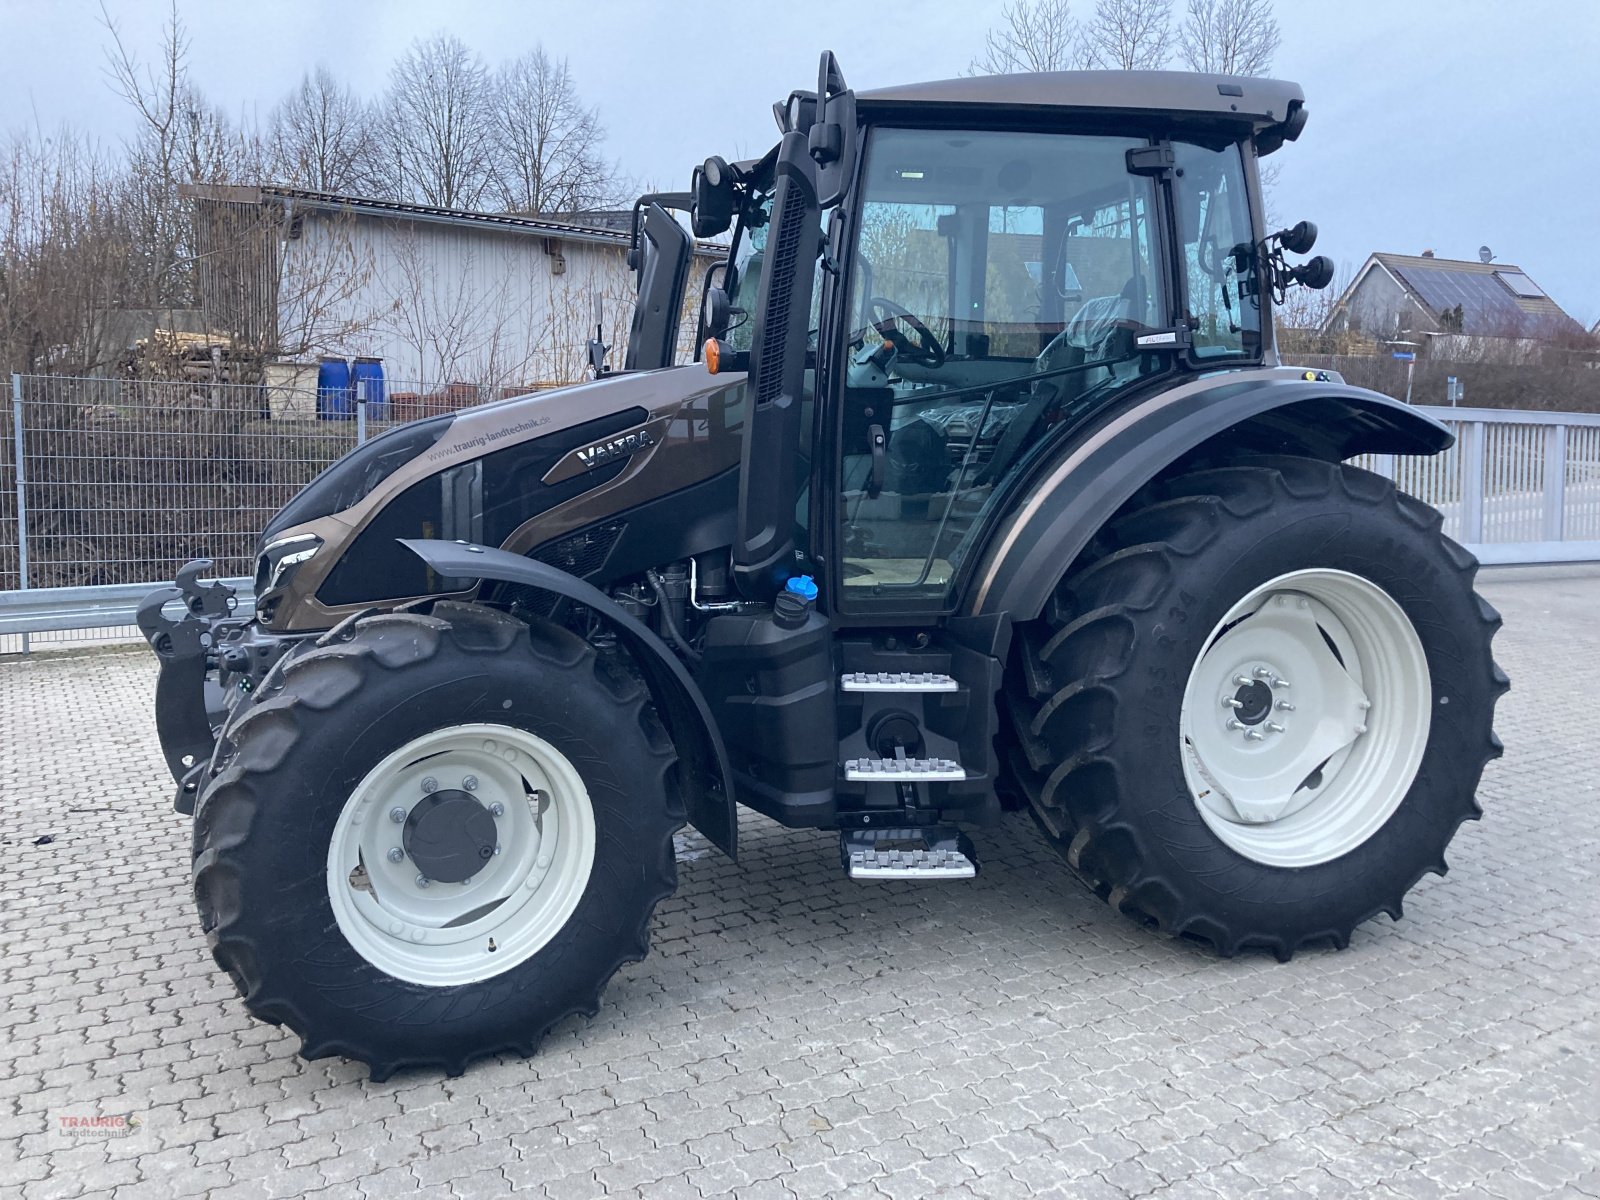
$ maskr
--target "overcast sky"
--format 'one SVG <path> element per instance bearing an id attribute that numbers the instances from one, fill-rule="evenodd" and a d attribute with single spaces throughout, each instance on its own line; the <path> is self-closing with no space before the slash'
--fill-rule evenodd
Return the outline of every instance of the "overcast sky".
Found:
<path id="1" fill-rule="evenodd" d="M 1272 73 L 1302 83 L 1312 117 L 1303 139 L 1275 156 L 1283 170 L 1273 208 L 1286 222 L 1310 217 L 1323 232 L 1318 248 L 1350 272 L 1374 249 L 1474 259 L 1484 243 L 1504 262 L 1518 264 L 1586 326 L 1600 316 L 1600 0 L 1276 0 L 1284 40 Z M 208 96 L 238 115 L 263 115 L 306 69 L 324 61 L 364 95 L 380 92 L 390 63 L 414 38 L 448 28 L 492 63 L 536 45 L 569 58 L 584 97 L 600 106 L 610 133 L 609 150 L 631 177 L 664 187 L 683 187 L 693 164 L 712 152 L 731 157 L 760 154 L 776 139 L 769 106 L 793 87 L 814 85 L 817 53 L 831 47 L 857 89 L 962 73 L 1003 5 L 997 0 L 924 0 L 872 9 L 852 0 L 706 6 L 645 0 L 340 0 L 184 0 L 179 7 L 190 32 L 193 76 Z M 48 128 L 66 121 L 111 140 L 126 134 L 130 119 L 101 74 L 107 37 L 96 0 L 0 0 L 6 63 L 0 71 L 0 122 L 7 130 L 36 121 Z M 130 45 L 154 56 L 167 5 L 149 0 L 106 0 Z M 710 14 L 731 9 L 740 15 L 733 24 Z M 1093 0 L 1076 0 L 1080 16 Z"/>

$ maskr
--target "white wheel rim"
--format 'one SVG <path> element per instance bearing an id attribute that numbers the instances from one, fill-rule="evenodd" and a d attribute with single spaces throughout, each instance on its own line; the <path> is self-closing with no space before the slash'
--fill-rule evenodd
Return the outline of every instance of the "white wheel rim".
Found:
<path id="1" fill-rule="evenodd" d="M 1398 602 L 1369 580 L 1340 570 L 1314 569 L 1287 573 L 1251 591 L 1215 626 L 1190 674 L 1183 698 L 1180 753 L 1191 796 L 1208 827 L 1232 849 L 1260 863 L 1284 867 L 1307 867 L 1346 855 L 1375 834 L 1401 804 L 1419 769 L 1431 724 L 1431 679 L 1421 641 Z"/>
<path id="2" fill-rule="evenodd" d="M 399 979 L 439 987 L 471 983 L 503 973 L 537 953 L 561 930 L 576 908 L 591 875 L 596 842 L 592 805 L 581 777 L 565 756 L 548 742 L 524 730 L 494 723 L 450 726 L 416 738 L 380 761 L 358 784 L 340 812 L 329 846 L 326 883 L 337 926 L 353 948 L 375 967 Z M 464 882 L 418 881 L 420 871 L 405 851 L 404 832 L 411 810 L 437 789 L 466 790 L 493 815 L 498 847 L 478 872 Z"/>

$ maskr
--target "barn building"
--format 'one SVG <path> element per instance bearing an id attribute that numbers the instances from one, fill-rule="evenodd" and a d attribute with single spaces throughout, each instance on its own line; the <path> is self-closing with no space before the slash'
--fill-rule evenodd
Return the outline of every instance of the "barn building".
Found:
<path id="1" fill-rule="evenodd" d="M 379 358 L 391 387 L 432 387 L 460 381 L 501 389 L 568 383 L 582 376 L 598 296 L 614 361 L 621 362 L 633 295 L 633 278 L 626 265 L 627 235 L 607 213 L 595 221 L 461 211 L 273 186 L 187 185 L 182 191 L 193 203 L 200 270 L 200 298 L 206 326 L 273 363 L 313 365 L 322 356 Z M 719 251 L 707 246 L 695 278 Z"/>

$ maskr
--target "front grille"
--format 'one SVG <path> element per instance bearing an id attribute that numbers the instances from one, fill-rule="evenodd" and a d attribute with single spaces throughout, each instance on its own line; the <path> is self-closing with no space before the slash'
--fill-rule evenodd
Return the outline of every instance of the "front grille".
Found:
<path id="1" fill-rule="evenodd" d="M 532 559 L 555 567 L 579 578 L 584 578 L 601 569 L 625 526 L 625 522 L 617 520 L 578 531 L 543 546 L 530 553 Z M 557 594 L 527 585 L 504 585 L 498 599 L 514 609 L 533 616 L 548 618 L 553 614 L 560 599 Z"/>
<path id="2" fill-rule="evenodd" d="M 578 531 L 538 549 L 530 556 L 536 560 L 554 566 L 580 578 L 586 577 L 601 567 L 624 528 L 625 523 L 619 520 Z"/>

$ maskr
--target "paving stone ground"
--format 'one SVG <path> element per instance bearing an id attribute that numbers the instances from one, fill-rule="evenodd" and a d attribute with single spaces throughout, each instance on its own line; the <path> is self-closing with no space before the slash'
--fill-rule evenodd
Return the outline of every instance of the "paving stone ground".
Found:
<path id="1" fill-rule="evenodd" d="M 187 822 L 173 813 L 150 720 L 154 665 L 141 650 L 0 663 L 0 1195 L 24 1197 L 490 1196 L 514 1190 L 555 1197 L 1078 1196 L 1600 1196 L 1600 569 L 1486 573 L 1482 589 L 1507 617 L 1497 656 L 1515 680 L 1498 722 L 1508 752 L 1483 781 L 1484 818 L 1457 836 L 1447 878 L 1428 877 L 1409 897 L 1403 922 L 1372 921 L 1345 952 L 1306 952 L 1286 966 L 1256 955 L 1228 961 L 1144 931 L 1071 883 L 1024 815 L 978 836 L 986 870 L 975 884 L 851 884 L 840 875 L 834 837 L 791 833 L 746 814 L 736 866 L 691 834 L 680 842 L 678 894 L 657 912 L 652 956 L 618 975 L 597 1018 L 559 1026 L 535 1059 L 481 1062 L 457 1080 L 421 1073 L 374 1085 L 345 1061 L 301 1062 L 292 1035 L 251 1020 L 207 954 L 187 891 Z M 122 1138 L 68 1136 L 62 1117 L 136 1115 L 140 1125 Z"/>

